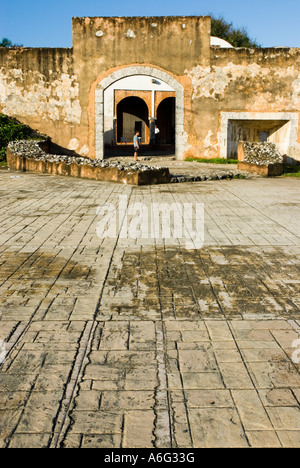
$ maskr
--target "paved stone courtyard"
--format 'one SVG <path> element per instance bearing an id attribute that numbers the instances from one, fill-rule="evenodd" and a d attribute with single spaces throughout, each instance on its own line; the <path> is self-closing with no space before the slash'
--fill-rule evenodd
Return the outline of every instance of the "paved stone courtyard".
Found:
<path id="1" fill-rule="evenodd" d="M 300 368 L 294 358 L 300 355 L 293 345 L 300 337 L 300 181 L 296 179 L 263 179 L 199 182 L 138 188 L 93 181 L 1 171 L 0 258 L 0 339 L 5 342 L 6 358 L 0 368 L 0 447 L 167 448 L 232 447 L 300 447 Z M 154 202 L 199 202 L 205 205 L 205 244 L 200 250 L 188 250 L 182 241 L 170 242 L 159 239 L 100 239 L 95 231 L 98 223 L 97 206 L 109 203 L 118 204 L 120 194 L 126 194 L 130 202 L 137 201 L 149 206 Z"/>

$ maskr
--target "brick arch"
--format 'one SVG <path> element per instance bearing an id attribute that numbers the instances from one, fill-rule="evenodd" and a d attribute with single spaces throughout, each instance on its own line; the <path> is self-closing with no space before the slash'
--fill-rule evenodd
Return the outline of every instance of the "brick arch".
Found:
<path id="1" fill-rule="evenodd" d="M 113 72 L 109 75 L 99 82 L 95 90 L 95 154 L 97 159 L 103 159 L 104 155 L 104 91 L 115 82 L 125 77 L 137 75 L 145 75 L 153 77 L 155 79 L 163 81 L 174 89 L 176 97 L 176 124 L 175 128 L 176 136 L 176 159 L 182 159 L 183 152 L 185 144 L 184 127 L 184 91 L 183 87 L 173 76 L 162 70 L 149 66 L 136 65 L 122 68 Z"/>
<path id="2" fill-rule="evenodd" d="M 155 95 L 155 114 L 157 117 L 157 111 L 160 104 L 166 99 L 172 97 L 176 98 L 176 93 L 174 92 L 161 91 L 157 91 Z"/>
<path id="3" fill-rule="evenodd" d="M 162 145 L 163 143 L 170 144 L 174 144 L 174 129 L 175 107 L 175 97 L 171 95 L 163 99 L 160 99 L 156 109 L 156 123 L 160 131 L 159 136 L 159 141 Z"/>
<path id="4" fill-rule="evenodd" d="M 143 138 L 143 143 L 149 144 L 150 140 L 150 130 L 149 119 L 151 108 L 151 96 L 150 94 L 150 100 L 146 93 L 144 96 L 144 91 L 131 91 L 116 90 L 118 91 L 115 95 L 114 109 L 116 118 L 116 123 L 115 134 L 116 142 L 118 145 L 118 140 L 117 138 L 119 122 L 118 115 L 118 105 L 122 103 L 125 100 L 129 98 L 135 98 L 141 101 L 145 107 L 147 114 L 146 120 L 142 119 L 145 124 Z"/>
<path id="5" fill-rule="evenodd" d="M 137 97 L 144 101 L 148 109 L 149 115 L 150 117 L 151 111 L 151 91 L 145 91 L 125 90 L 115 90 L 114 108 L 114 112 L 115 116 L 117 112 L 117 107 L 120 102 L 128 97 Z"/>

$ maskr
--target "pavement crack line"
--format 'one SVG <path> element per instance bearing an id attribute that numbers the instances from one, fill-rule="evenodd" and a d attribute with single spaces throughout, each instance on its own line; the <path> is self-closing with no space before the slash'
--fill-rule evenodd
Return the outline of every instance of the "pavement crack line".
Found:
<path id="1" fill-rule="evenodd" d="M 154 407 L 155 417 L 155 423 L 153 433 L 155 437 L 155 443 L 154 441 L 155 448 L 168 448 L 173 446 L 170 415 L 170 405 L 168 391 L 167 373 L 166 362 L 165 336 L 163 322 L 158 320 L 155 324 L 156 330 L 156 350 L 157 370 L 158 384 L 155 390 L 155 403 Z"/>
<path id="2" fill-rule="evenodd" d="M 91 343 L 97 323 L 94 321 L 90 321 L 86 323 L 85 329 L 81 338 L 77 355 L 74 364 L 69 382 L 67 384 L 65 392 L 53 429 L 53 437 L 49 448 L 58 448 L 63 439 L 68 427 L 70 423 L 70 417 L 68 414 L 75 392 L 77 384 L 80 379 L 80 375 L 83 368 L 84 361 Z"/>
<path id="3" fill-rule="evenodd" d="M 86 358 L 90 351 L 92 344 L 95 331 L 98 325 L 97 317 L 97 313 L 99 309 L 103 295 L 104 288 L 110 271 L 124 221 L 126 219 L 125 214 L 120 225 L 120 231 L 117 237 L 111 253 L 106 276 L 103 282 L 94 314 L 93 320 L 87 322 L 81 338 L 78 351 L 74 363 L 70 378 L 67 384 L 53 428 L 52 432 L 53 436 L 49 446 L 49 448 L 57 448 L 61 447 L 65 438 L 69 428 L 72 423 L 72 418 L 70 413 L 70 409 L 76 393 L 76 389 L 85 369 Z"/>

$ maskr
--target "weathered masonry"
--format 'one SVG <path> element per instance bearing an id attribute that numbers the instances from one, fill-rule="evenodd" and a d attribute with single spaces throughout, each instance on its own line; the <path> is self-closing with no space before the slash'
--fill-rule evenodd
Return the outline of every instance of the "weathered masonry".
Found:
<path id="1" fill-rule="evenodd" d="M 106 148 L 132 143 L 133 133 L 139 129 L 144 145 L 153 144 L 155 124 L 160 128 L 160 144 L 175 146 L 178 160 L 189 156 L 202 157 L 236 157 L 239 140 L 275 142 L 282 153 L 300 161 L 300 48 L 242 49 L 211 45 L 211 21 L 209 17 L 146 17 L 127 18 L 73 18 L 73 47 L 57 49 L 25 48 L 0 49 L 0 112 L 14 117 L 51 137 L 54 143 L 82 155 L 102 159 Z"/>

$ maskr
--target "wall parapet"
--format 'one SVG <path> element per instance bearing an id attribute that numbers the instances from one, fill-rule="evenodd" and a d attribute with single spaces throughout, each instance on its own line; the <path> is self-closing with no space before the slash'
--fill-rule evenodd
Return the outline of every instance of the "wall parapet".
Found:
<path id="1" fill-rule="evenodd" d="M 300 61 L 300 48 L 284 47 L 262 48 L 225 48 L 211 47 L 210 52 L 210 58 L 211 66 L 232 63 L 242 65 L 242 64 L 247 65 L 250 63 L 256 63 L 260 65 L 271 66 L 281 66 L 283 67 L 299 65 Z"/>

